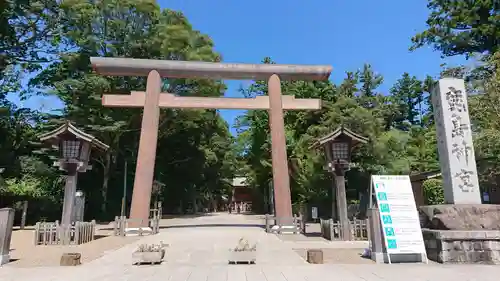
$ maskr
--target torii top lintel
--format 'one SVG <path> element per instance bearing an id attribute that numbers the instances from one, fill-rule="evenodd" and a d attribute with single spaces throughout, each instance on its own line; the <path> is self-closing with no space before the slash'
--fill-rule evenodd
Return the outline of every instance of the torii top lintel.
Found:
<path id="1" fill-rule="evenodd" d="M 267 80 L 271 75 L 275 74 L 279 76 L 281 80 L 328 80 L 333 67 L 326 65 L 296 65 L 274 64 L 252 64 L 230 63 L 223 63 L 192 61 L 158 60 L 144 59 L 119 58 L 97 57 L 91 57 L 90 60 L 93 67 L 99 74 L 113 76 L 147 76 L 153 70 L 157 70 L 162 78 L 198 78 L 232 80 Z"/>

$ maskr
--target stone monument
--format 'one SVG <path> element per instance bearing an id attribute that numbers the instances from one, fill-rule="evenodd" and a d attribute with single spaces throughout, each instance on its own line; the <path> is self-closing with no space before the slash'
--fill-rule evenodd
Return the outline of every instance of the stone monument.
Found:
<path id="1" fill-rule="evenodd" d="M 472 135 L 468 110 L 467 97 L 464 80 L 459 79 L 448 78 L 439 80 L 432 97 L 437 136 L 439 157 L 442 172 L 445 202 L 448 204 L 481 204 L 481 195 L 478 180 L 474 150 L 472 140 Z"/>
<path id="2" fill-rule="evenodd" d="M 491 205 L 481 204 L 481 195 L 472 140 L 472 135 L 464 80 L 459 79 L 447 78 L 439 81 L 432 96 L 437 135 L 439 157 L 442 175 L 445 201 L 446 205 L 420 206 L 421 224 L 428 259 L 443 263 L 475 263 L 500 264 L 500 205 Z"/>

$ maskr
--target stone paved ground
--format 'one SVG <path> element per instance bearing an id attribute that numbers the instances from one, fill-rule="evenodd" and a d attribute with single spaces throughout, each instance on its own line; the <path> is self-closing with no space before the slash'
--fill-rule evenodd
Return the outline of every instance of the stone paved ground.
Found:
<path id="1" fill-rule="evenodd" d="M 106 252 L 115 250 L 140 239 L 137 237 L 116 237 L 111 235 L 111 231 L 98 229 L 96 237 L 101 237 L 89 243 L 80 245 L 64 246 L 50 245 L 52 246 L 34 246 L 34 229 L 27 229 L 25 230 L 17 230 L 13 232 L 11 244 L 11 258 L 13 261 L 6 266 L 24 267 L 59 266 L 61 254 L 65 252 L 78 252 L 82 254 L 82 262 L 87 262 L 103 256 Z"/>
<path id="2" fill-rule="evenodd" d="M 360 249 L 354 249 L 324 248 L 320 248 L 323 253 L 323 263 L 328 264 L 374 264 L 375 262 L 370 259 L 366 258 L 362 258 L 360 254 L 361 253 Z M 301 248 L 303 249 L 294 249 L 295 252 L 300 255 L 303 259 L 307 259 L 307 249 Z"/>
<path id="3" fill-rule="evenodd" d="M 289 238 L 281 239 L 274 235 L 266 234 L 260 226 L 261 218 L 253 216 L 219 214 L 187 219 L 173 219 L 163 222 L 165 227 L 158 235 L 146 237 L 78 267 L 54 267 L 18 268 L 11 266 L 0 268 L 0 281 L 19 280 L 76 280 L 80 281 L 89 280 L 128 280 L 209 281 L 279 281 L 339 280 L 343 281 L 404 280 L 412 281 L 421 280 L 457 281 L 478 280 L 484 281 L 497 280 L 500 273 L 500 266 L 452 266 L 416 264 L 398 264 L 388 265 L 366 264 L 334 264 L 312 265 L 306 263 L 294 250 L 307 248 L 311 245 L 316 248 L 327 248 L 334 251 L 343 247 L 341 243 L 332 243 L 318 239 L 309 241 L 299 238 Z M 170 244 L 165 263 L 154 266 L 131 266 L 131 253 L 139 243 L 157 243 L 161 241 Z M 242 235 L 258 243 L 257 265 L 227 265 L 228 249 L 234 247 Z M 348 247 L 354 252 L 358 248 L 362 248 L 362 244 L 351 243 Z"/>

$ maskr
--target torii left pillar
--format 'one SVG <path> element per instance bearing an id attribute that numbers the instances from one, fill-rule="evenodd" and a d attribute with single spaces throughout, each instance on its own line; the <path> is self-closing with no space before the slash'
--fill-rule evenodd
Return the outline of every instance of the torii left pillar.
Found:
<path id="1" fill-rule="evenodd" d="M 132 224 L 142 226 L 148 226 L 150 204 L 155 165 L 158 136 L 159 117 L 160 111 L 159 102 L 161 90 L 161 79 L 160 75 L 156 70 L 152 70 L 147 77 L 147 82 L 144 109 L 143 110 L 142 127 L 140 137 L 139 146 L 132 199 L 130 218 L 135 219 L 140 219 L 140 222 L 133 221 Z"/>

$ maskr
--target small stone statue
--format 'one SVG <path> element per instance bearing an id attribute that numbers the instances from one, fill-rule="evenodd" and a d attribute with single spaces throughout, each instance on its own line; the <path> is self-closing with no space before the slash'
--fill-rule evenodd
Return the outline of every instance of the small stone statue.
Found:
<path id="1" fill-rule="evenodd" d="M 160 244 L 149 244 L 151 245 L 145 244 L 140 244 L 137 249 L 136 252 L 161 252 L 165 250 L 163 249 L 169 247 L 169 244 L 165 244 L 161 241 L 160 240 Z"/>
<path id="2" fill-rule="evenodd" d="M 254 244 L 251 248 L 248 240 L 242 237 L 239 241 L 237 246 L 234 249 L 234 251 L 238 252 L 241 251 L 256 251 L 256 244 Z"/>

